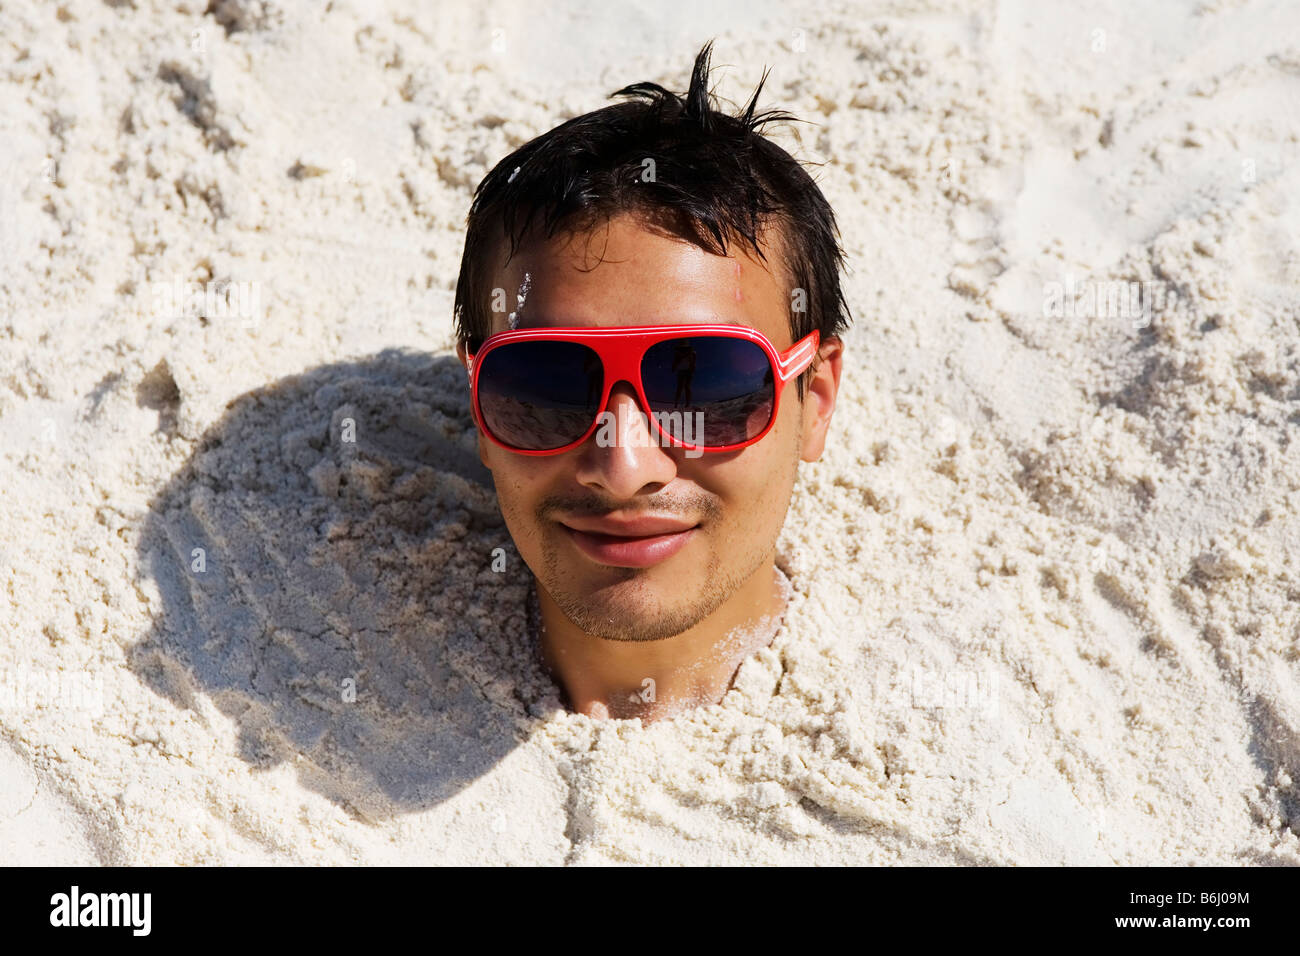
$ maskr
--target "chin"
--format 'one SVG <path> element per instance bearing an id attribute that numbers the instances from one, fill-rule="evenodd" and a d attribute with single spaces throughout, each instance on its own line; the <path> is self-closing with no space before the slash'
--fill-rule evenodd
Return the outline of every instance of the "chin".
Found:
<path id="1" fill-rule="evenodd" d="M 604 575 L 605 581 L 584 582 L 582 576 L 566 576 L 561 579 L 565 586 L 561 592 L 552 591 L 553 598 L 573 623 L 594 636 L 615 640 L 656 640 L 676 634 L 694 624 L 694 620 L 682 624 L 683 618 L 692 616 L 691 610 L 701 596 L 682 590 L 681 586 L 659 585 L 647 579 L 647 571 L 639 569 L 606 568 L 610 575 L 620 575 L 614 579 Z"/>

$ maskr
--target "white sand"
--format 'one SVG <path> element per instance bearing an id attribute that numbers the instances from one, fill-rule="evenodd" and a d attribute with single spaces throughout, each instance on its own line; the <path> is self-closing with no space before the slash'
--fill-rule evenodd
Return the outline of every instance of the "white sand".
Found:
<path id="1" fill-rule="evenodd" d="M 589 5 L 533 18 L 525 5 L 297 4 L 193 1 L 25 3 L 0 9 L 0 696 L 0 862 L 630 862 L 1300 863 L 1300 139 L 1300 14 L 1289 1 L 1068 5 L 898 1 L 792 14 L 787 3 Z M 777 642 L 746 662 L 723 704 L 650 726 L 564 714 L 527 653 L 524 574 L 477 460 L 449 319 L 469 194 L 489 166 L 525 140 L 644 78 L 681 90 L 698 46 L 715 35 L 721 94 L 742 102 L 770 64 L 763 102 L 815 121 L 782 137 L 817 173 L 842 223 L 856 321 L 828 455 L 803 471 L 780 548 L 795 594 Z M 1143 329 L 1127 318 L 1045 315 L 1045 283 L 1090 280 L 1159 281 L 1171 294 Z M 258 321 L 155 314 L 153 282 L 257 282 Z M 490 571 L 495 547 L 506 548 L 507 572 Z"/>

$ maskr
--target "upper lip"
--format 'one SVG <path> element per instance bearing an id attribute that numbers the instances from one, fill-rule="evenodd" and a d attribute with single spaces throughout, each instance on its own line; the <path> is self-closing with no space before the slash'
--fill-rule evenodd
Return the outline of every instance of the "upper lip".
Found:
<path id="1" fill-rule="evenodd" d="M 679 518 L 644 516 L 635 519 L 625 520 L 586 518 L 565 518 L 561 523 L 573 530 L 599 534 L 627 537 L 641 537 L 683 532 L 696 526 L 698 522 L 685 521 Z"/>

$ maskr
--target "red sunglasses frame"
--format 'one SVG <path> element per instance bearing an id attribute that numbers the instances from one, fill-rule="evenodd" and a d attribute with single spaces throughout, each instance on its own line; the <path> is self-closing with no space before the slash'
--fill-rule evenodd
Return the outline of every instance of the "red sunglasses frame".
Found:
<path id="1" fill-rule="evenodd" d="M 777 420 L 782 392 L 786 384 L 807 369 L 817 354 L 820 340 L 819 332 L 815 329 L 785 352 L 779 352 L 764 334 L 748 326 L 720 324 L 693 324 L 596 328 L 562 327 L 508 330 L 489 336 L 474 355 L 468 355 L 466 365 L 471 388 L 472 409 L 478 429 L 496 445 L 514 453 L 535 456 L 560 454 L 582 445 L 598 429 L 602 415 L 596 414 L 589 429 L 577 440 L 556 449 L 520 449 L 501 441 L 487 428 L 479 403 L 479 373 L 484 358 L 494 349 L 521 341 L 567 341 L 589 346 L 600 358 L 605 379 L 598 407 L 605 411 L 614 385 L 624 380 L 633 386 L 642 410 L 662 442 L 691 451 L 726 452 L 738 450 L 760 441 L 771 429 Z M 684 443 L 666 431 L 651 412 L 642 384 L 640 369 L 645 352 L 652 346 L 664 340 L 686 336 L 739 338 L 757 344 L 767 356 L 773 370 L 774 400 L 772 415 L 761 432 L 744 442 L 721 446 L 706 446 Z"/>

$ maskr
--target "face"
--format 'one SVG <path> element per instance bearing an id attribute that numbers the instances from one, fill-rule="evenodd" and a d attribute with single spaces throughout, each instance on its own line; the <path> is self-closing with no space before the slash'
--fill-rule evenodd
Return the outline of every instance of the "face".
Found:
<path id="1" fill-rule="evenodd" d="M 772 559 L 789 504 L 800 459 L 813 461 L 821 454 L 840 372 L 840 344 L 834 338 L 822 344 L 820 369 L 802 405 L 793 380 L 783 390 L 775 425 L 762 440 L 738 451 L 691 456 L 656 439 L 628 382 L 615 383 L 606 407 L 615 430 L 613 443 L 594 435 L 577 448 L 547 457 L 515 454 L 479 435 L 479 455 L 493 476 L 502 514 L 523 559 L 563 613 L 586 633 L 613 641 L 652 641 L 679 634 L 705 619 Z M 582 234 L 564 234 L 527 244 L 495 272 L 492 286 L 503 289 L 512 309 L 527 273 L 530 286 L 516 320 L 518 329 L 557 326 L 603 327 L 717 323 L 748 325 L 764 333 L 780 353 L 793 345 L 789 324 L 790 292 L 776 251 L 764 250 L 777 274 L 733 243 L 728 257 L 715 256 L 688 242 L 649 229 L 625 214 Z M 620 522 L 651 516 L 694 527 L 674 553 L 637 567 L 596 547 L 571 528 L 603 519 Z M 507 315 L 494 312 L 493 333 L 507 329 Z"/>

